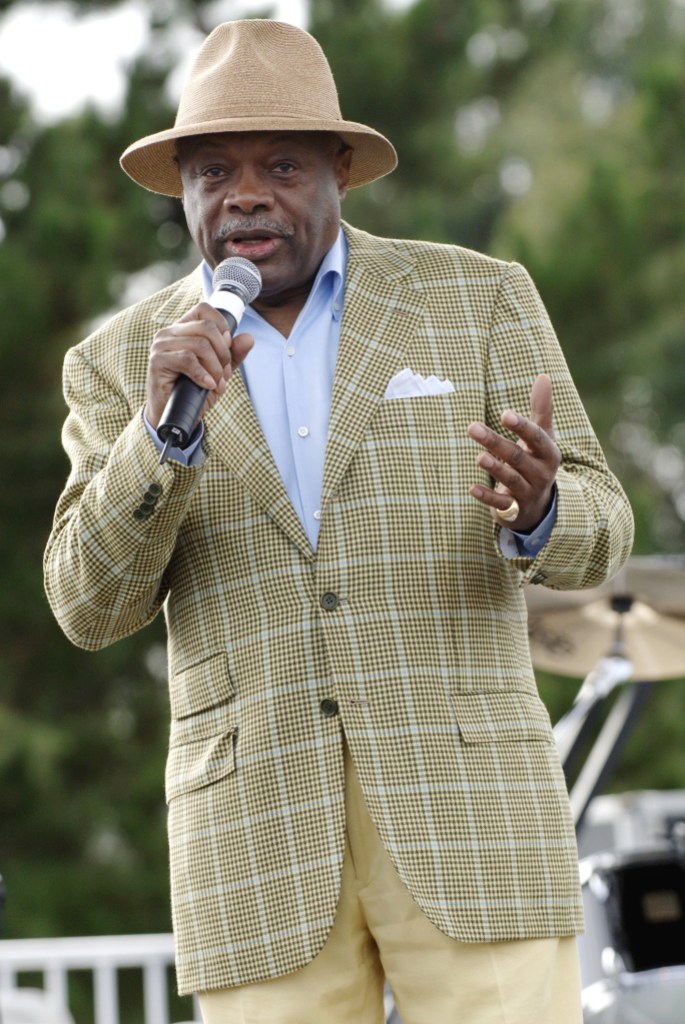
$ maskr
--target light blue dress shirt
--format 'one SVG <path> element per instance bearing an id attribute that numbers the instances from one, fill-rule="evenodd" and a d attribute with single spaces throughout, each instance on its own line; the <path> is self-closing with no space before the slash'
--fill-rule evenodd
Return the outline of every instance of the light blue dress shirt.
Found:
<path id="1" fill-rule="evenodd" d="M 325 450 L 327 441 L 333 383 L 339 344 L 347 250 L 347 244 L 342 232 L 322 262 L 306 302 L 287 339 L 250 307 L 246 309 L 240 324 L 240 331 L 252 333 L 256 343 L 241 365 L 241 372 L 259 422 L 290 499 L 314 548 L 318 539 Z"/>
<path id="2" fill-rule="evenodd" d="M 347 244 L 342 231 L 322 262 L 306 302 L 287 339 L 248 305 L 239 324 L 239 330 L 253 335 L 255 343 L 240 367 L 255 412 L 289 497 L 302 523 L 312 547 L 316 549 L 320 525 L 323 470 L 335 368 L 339 344 L 347 257 Z M 503 528 L 501 532 L 501 548 L 506 557 L 536 557 L 549 536 L 556 520 L 556 497 L 549 514 L 533 533 L 523 535 Z M 168 456 L 191 466 L 204 459 L 199 445 L 202 437 L 201 426 L 185 450 L 173 449 Z M 204 295 L 207 299 L 212 293 L 212 270 L 206 262 L 202 266 Z M 148 422 L 148 428 L 160 451 L 162 446 Z"/>

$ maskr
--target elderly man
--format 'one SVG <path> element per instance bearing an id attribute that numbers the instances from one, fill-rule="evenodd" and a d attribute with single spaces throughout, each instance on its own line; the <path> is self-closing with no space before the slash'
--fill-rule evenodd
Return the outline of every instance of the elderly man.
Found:
<path id="1" fill-rule="evenodd" d="M 394 169 L 392 144 L 370 128 L 342 119 L 328 63 L 312 36 L 284 23 L 245 20 L 222 25 L 208 37 L 190 74 L 174 128 L 137 142 L 121 157 L 125 171 L 145 188 L 180 197 L 203 263 L 195 273 L 118 315 L 67 355 L 65 446 L 73 465 L 46 552 L 46 586 L 55 615 L 74 643 L 96 650 L 146 625 L 164 605 L 169 639 L 171 734 L 166 777 L 173 914 L 180 991 L 198 993 L 207 1024 L 379 1024 L 386 975 L 405 1024 L 576 1024 L 581 1019 L 574 935 L 582 925 L 575 843 L 564 781 L 530 663 L 523 584 L 571 588 L 595 586 L 619 569 L 631 549 L 632 519 L 624 494 L 604 461 L 539 298 L 525 270 L 457 247 L 373 238 L 339 221 L 344 193 Z M 224 316 L 209 301 L 216 264 L 244 256 L 261 272 L 262 287 L 232 339 Z M 160 461 L 157 428 L 180 374 L 208 392 L 192 436 Z"/>

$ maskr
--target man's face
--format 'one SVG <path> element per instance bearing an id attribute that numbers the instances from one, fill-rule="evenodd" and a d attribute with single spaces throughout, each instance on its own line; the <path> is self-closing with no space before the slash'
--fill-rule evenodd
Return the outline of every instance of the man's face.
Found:
<path id="1" fill-rule="evenodd" d="M 274 306 L 290 302 L 306 295 L 323 257 L 337 237 L 340 223 L 340 203 L 347 190 L 351 150 L 341 151 L 341 141 L 328 134 L 300 132 L 251 132 L 208 135 L 181 141 L 177 151 L 183 187 L 183 203 L 189 230 L 198 248 L 212 268 L 228 257 L 241 256 L 257 264 L 264 280 L 259 302 Z"/>

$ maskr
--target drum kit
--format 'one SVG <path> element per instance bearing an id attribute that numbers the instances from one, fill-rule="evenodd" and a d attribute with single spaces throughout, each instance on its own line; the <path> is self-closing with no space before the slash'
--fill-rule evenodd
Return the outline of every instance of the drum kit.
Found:
<path id="1" fill-rule="evenodd" d="M 572 707 L 555 726 L 555 739 L 567 777 L 574 778 L 570 788 L 571 807 L 580 839 L 592 803 L 609 774 L 623 743 L 637 722 L 650 689 L 661 680 L 685 678 L 685 557 L 669 556 L 633 557 L 613 581 L 593 590 L 566 592 L 535 586 L 526 589 L 531 656 L 536 669 L 583 680 Z M 614 845 L 582 858 L 580 864 L 587 932 L 579 939 L 585 1024 L 683 1024 L 685 1020 L 685 793 L 680 813 L 664 814 L 658 834 L 639 836 L 627 846 Z M 620 688 L 601 723 L 602 703 Z M 659 794 L 645 794 L 645 799 L 659 805 Z"/>

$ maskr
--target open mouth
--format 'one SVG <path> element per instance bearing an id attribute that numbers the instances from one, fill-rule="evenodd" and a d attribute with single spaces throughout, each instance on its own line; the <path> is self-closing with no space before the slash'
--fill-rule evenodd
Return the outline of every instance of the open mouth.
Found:
<path id="1" fill-rule="evenodd" d="M 253 242 L 259 242 L 271 239 L 278 236 L 275 232 L 260 231 L 256 230 L 235 231 L 228 234 L 226 239 L 240 243 Z"/>
<path id="2" fill-rule="evenodd" d="M 259 245 L 269 241 L 273 240 L 273 236 L 244 236 L 238 235 L 229 239 L 230 243 L 241 245 Z"/>
<path id="3" fill-rule="evenodd" d="M 238 255 L 252 259 L 262 259 L 272 254 L 278 247 L 281 241 L 279 238 L 262 236 L 260 237 L 245 237 L 240 236 L 227 240 L 226 247 L 232 252 Z"/>
<path id="4" fill-rule="evenodd" d="M 229 250 L 237 255 L 253 259 L 262 259 L 272 254 L 283 240 L 279 234 L 261 229 L 245 230 L 238 230 L 225 234 L 223 241 L 225 245 Z"/>

